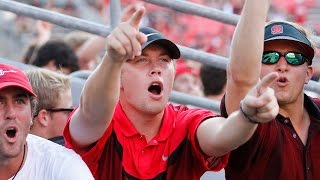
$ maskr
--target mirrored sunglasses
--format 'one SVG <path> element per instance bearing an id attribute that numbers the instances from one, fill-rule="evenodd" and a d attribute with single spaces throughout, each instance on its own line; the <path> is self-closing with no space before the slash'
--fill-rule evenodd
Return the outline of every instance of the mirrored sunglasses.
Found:
<path id="1" fill-rule="evenodd" d="M 303 54 L 295 52 L 290 52 L 282 53 L 274 51 L 267 51 L 263 53 L 262 62 L 264 64 L 276 64 L 282 56 L 284 57 L 288 64 L 293 65 L 301 65 L 308 61 L 308 60 Z"/>

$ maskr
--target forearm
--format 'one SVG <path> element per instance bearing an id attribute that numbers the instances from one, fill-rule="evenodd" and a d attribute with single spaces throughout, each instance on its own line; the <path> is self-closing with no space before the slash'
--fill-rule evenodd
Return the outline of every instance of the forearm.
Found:
<path id="1" fill-rule="evenodd" d="M 230 113 L 238 109 L 238 105 L 240 101 L 245 95 L 259 80 L 261 68 L 261 61 L 263 49 L 263 42 L 265 21 L 267 17 L 267 13 L 269 8 L 269 0 L 246 0 L 242 12 L 241 16 L 236 28 L 232 42 L 231 48 L 230 61 L 227 68 L 227 77 L 226 102 L 227 112 Z"/>
<path id="2" fill-rule="evenodd" d="M 80 103 L 80 107 L 74 115 L 70 124 L 70 132 L 77 145 L 88 145 L 94 142 L 100 138 L 108 127 L 111 121 L 117 101 L 118 101 L 120 88 L 120 80 L 121 62 L 115 62 L 109 59 L 110 58 L 106 55 L 101 63 L 88 79 L 85 85 L 81 94 Z"/>
<path id="3" fill-rule="evenodd" d="M 122 62 L 115 62 L 109 59 L 108 55 L 105 55 L 103 62 L 99 66 L 88 79 L 84 87 L 83 91 L 81 95 L 80 108 L 83 112 L 83 115 L 88 117 L 88 119 L 95 122 L 100 121 L 106 121 L 106 116 L 112 117 L 114 108 L 117 102 L 119 97 L 120 87 L 120 78 L 121 68 Z"/>
<path id="4" fill-rule="evenodd" d="M 272 84 L 279 78 L 279 74 L 275 72 L 272 72 L 263 77 L 259 83 L 247 93 L 247 94 L 242 100 L 240 104 L 240 110 L 231 113 L 228 118 L 217 117 L 207 120 L 200 124 L 197 131 L 197 135 L 200 146 L 205 153 L 212 156 L 220 156 L 234 149 L 243 144 L 251 138 L 258 125 L 256 123 L 267 123 L 273 120 L 279 112 L 279 107 L 276 96 L 274 94 L 274 90 L 269 86 Z"/>
<path id="5" fill-rule="evenodd" d="M 226 148 L 225 151 L 227 152 L 233 150 L 248 141 L 252 136 L 256 129 L 258 125 L 251 122 L 239 111 L 235 111 L 237 112 L 232 113 L 222 125 L 220 131 L 217 131 L 217 135 L 216 133 L 217 138 L 218 138 L 222 140 L 216 142 L 221 142 L 220 146 Z M 228 133 L 224 132 L 228 129 Z"/>
<path id="6" fill-rule="evenodd" d="M 207 120 L 200 125 L 198 131 L 197 130 L 200 146 L 204 152 L 208 155 L 218 157 L 223 155 L 232 150 L 233 150 L 243 144 L 250 139 L 257 127 L 257 124 L 254 124 L 248 121 L 244 115 L 240 111 L 236 111 L 230 115 L 227 119 L 221 118 Z"/>

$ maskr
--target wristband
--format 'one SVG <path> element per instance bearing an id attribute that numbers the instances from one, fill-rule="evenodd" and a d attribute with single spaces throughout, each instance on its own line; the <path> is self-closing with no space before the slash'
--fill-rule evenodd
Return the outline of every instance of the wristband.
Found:
<path id="1" fill-rule="evenodd" d="M 257 124 L 261 123 L 259 122 L 255 120 L 254 120 L 247 115 L 243 110 L 242 107 L 242 103 L 243 103 L 241 100 L 240 105 L 240 111 L 250 123 Z"/>

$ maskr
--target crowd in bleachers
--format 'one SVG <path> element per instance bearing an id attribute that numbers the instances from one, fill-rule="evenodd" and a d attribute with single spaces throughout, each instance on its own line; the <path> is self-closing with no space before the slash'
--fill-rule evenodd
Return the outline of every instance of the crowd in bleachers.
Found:
<path id="1" fill-rule="evenodd" d="M 6 12 L 0 12 L 2 16 L 0 34 L 0 40 L 4 42 L 0 46 L 0 57 L 51 70 L 43 70 L 26 71 L 26 75 L 30 78 L 33 91 L 38 94 L 39 102 L 36 107 L 36 113 L 31 122 L 31 133 L 43 137 L 64 146 L 63 129 L 69 115 L 75 109 L 71 96 L 70 77 L 75 76 L 87 80 L 88 76 L 97 68 L 106 50 L 105 38 L 79 31 L 60 27 L 50 23 L 21 16 Z M 231 51 L 231 41 L 235 30 L 235 26 L 197 16 L 179 12 L 147 3 L 140 0 L 121 0 L 122 9 L 128 16 L 122 15 L 122 21 L 127 21 L 135 10 L 143 4 L 147 11 L 141 22 L 141 26 L 149 26 L 161 32 L 169 39 L 178 44 L 221 56 L 228 57 Z M 226 70 L 218 69 L 187 59 L 181 58 L 175 61 L 175 75 L 172 89 L 195 96 L 203 97 L 220 102 L 225 93 L 226 83 Z M 310 28 L 316 35 L 320 33 L 319 24 L 310 24 L 308 17 L 309 11 L 316 6 L 316 0 L 273 0 L 268 18 L 293 21 Z M 80 5 L 71 0 L 22 0 L 21 2 L 60 13 L 81 18 L 90 18 L 84 12 L 79 10 Z M 88 0 L 81 2 L 87 6 L 80 9 L 93 12 L 92 16 L 97 18 L 97 23 L 109 24 L 110 0 Z M 228 13 L 240 14 L 245 0 L 189 0 L 190 2 L 218 9 Z M 314 80 L 318 80 L 320 73 L 320 68 L 314 68 Z M 155 94 L 158 90 L 160 85 L 152 85 L 148 90 Z M 59 123 L 51 125 L 49 119 L 60 119 Z M 317 93 L 309 92 L 312 97 L 319 97 Z M 317 51 L 314 59 L 318 59 L 319 51 Z M 56 131 L 52 132 L 50 127 L 54 127 Z M 314 66 L 320 63 L 314 60 Z M 87 73 L 76 74 L 83 71 Z M 58 72 L 52 74 L 52 70 Z M 66 76 L 61 74 L 71 75 Z"/>
<path id="2" fill-rule="evenodd" d="M 78 61 L 79 69 L 75 67 L 74 62 L 62 62 L 60 59 L 60 66 L 58 62 L 51 69 L 58 69 L 68 65 L 73 66 L 69 73 L 78 70 L 93 70 L 99 62 L 103 54 L 103 38 L 87 33 L 74 31 L 44 22 L 35 20 L 28 18 L 7 13 L 6 20 L 2 20 L 4 24 L 11 24 L 11 26 L 6 26 L 8 30 L 0 35 L 2 39 L 8 39 L 12 41 L 6 47 L 1 48 L 3 57 L 32 64 L 37 64 L 37 53 L 41 46 L 45 44 L 48 40 L 61 40 L 73 49 L 77 59 L 72 61 Z M 169 38 L 181 45 L 227 57 L 229 56 L 231 39 L 234 31 L 235 26 L 196 16 L 175 11 L 168 8 L 162 7 L 148 3 L 143 3 L 147 10 L 142 25 L 152 27 L 160 31 Z M 282 19 L 297 22 L 303 25 L 307 25 L 308 11 L 316 5 L 316 0 L 298 0 L 292 1 L 282 0 L 272 1 L 269 16 L 270 19 Z M 53 0 L 24 0 L 23 2 L 37 7 L 44 8 L 80 18 L 84 17 L 76 3 L 70 0 L 59 1 Z M 240 14 L 244 1 L 240 0 L 190 0 L 190 2 L 218 9 L 225 12 L 230 13 Z M 85 1 L 87 10 L 94 10 L 97 21 L 103 19 L 100 23 L 109 24 L 110 0 L 101 0 L 89 1 Z M 179 59 L 178 64 L 183 63 L 183 67 L 192 68 L 196 71 L 200 71 L 200 63 L 190 62 L 186 59 Z M 141 3 L 143 1 L 137 0 L 121 0 L 123 10 L 131 4 Z M 316 71 L 315 80 L 320 73 Z M 317 32 L 316 24 L 312 29 Z M 198 88 L 202 90 L 201 82 Z"/>

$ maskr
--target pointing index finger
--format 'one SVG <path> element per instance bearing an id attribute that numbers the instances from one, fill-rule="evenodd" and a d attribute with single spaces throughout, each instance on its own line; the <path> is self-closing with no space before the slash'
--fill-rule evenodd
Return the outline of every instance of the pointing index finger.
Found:
<path id="1" fill-rule="evenodd" d="M 258 94 L 262 94 L 266 89 L 267 88 L 277 79 L 278 79 L 279 75 L 278 73 L 274 72 L 272 73 L 270 73 L 263 77 L 261 81 L 258 84 L 256 88 L 258 93 Z"/>
<path id="2" fill-rule="evenodd" d="M 139 25 L 143 16 L 145 13 L 145 9 L 142 5 L 133 15 L 129 20 L 130 25 L 137 29 L 137 30 L 139 29 Z"/>

